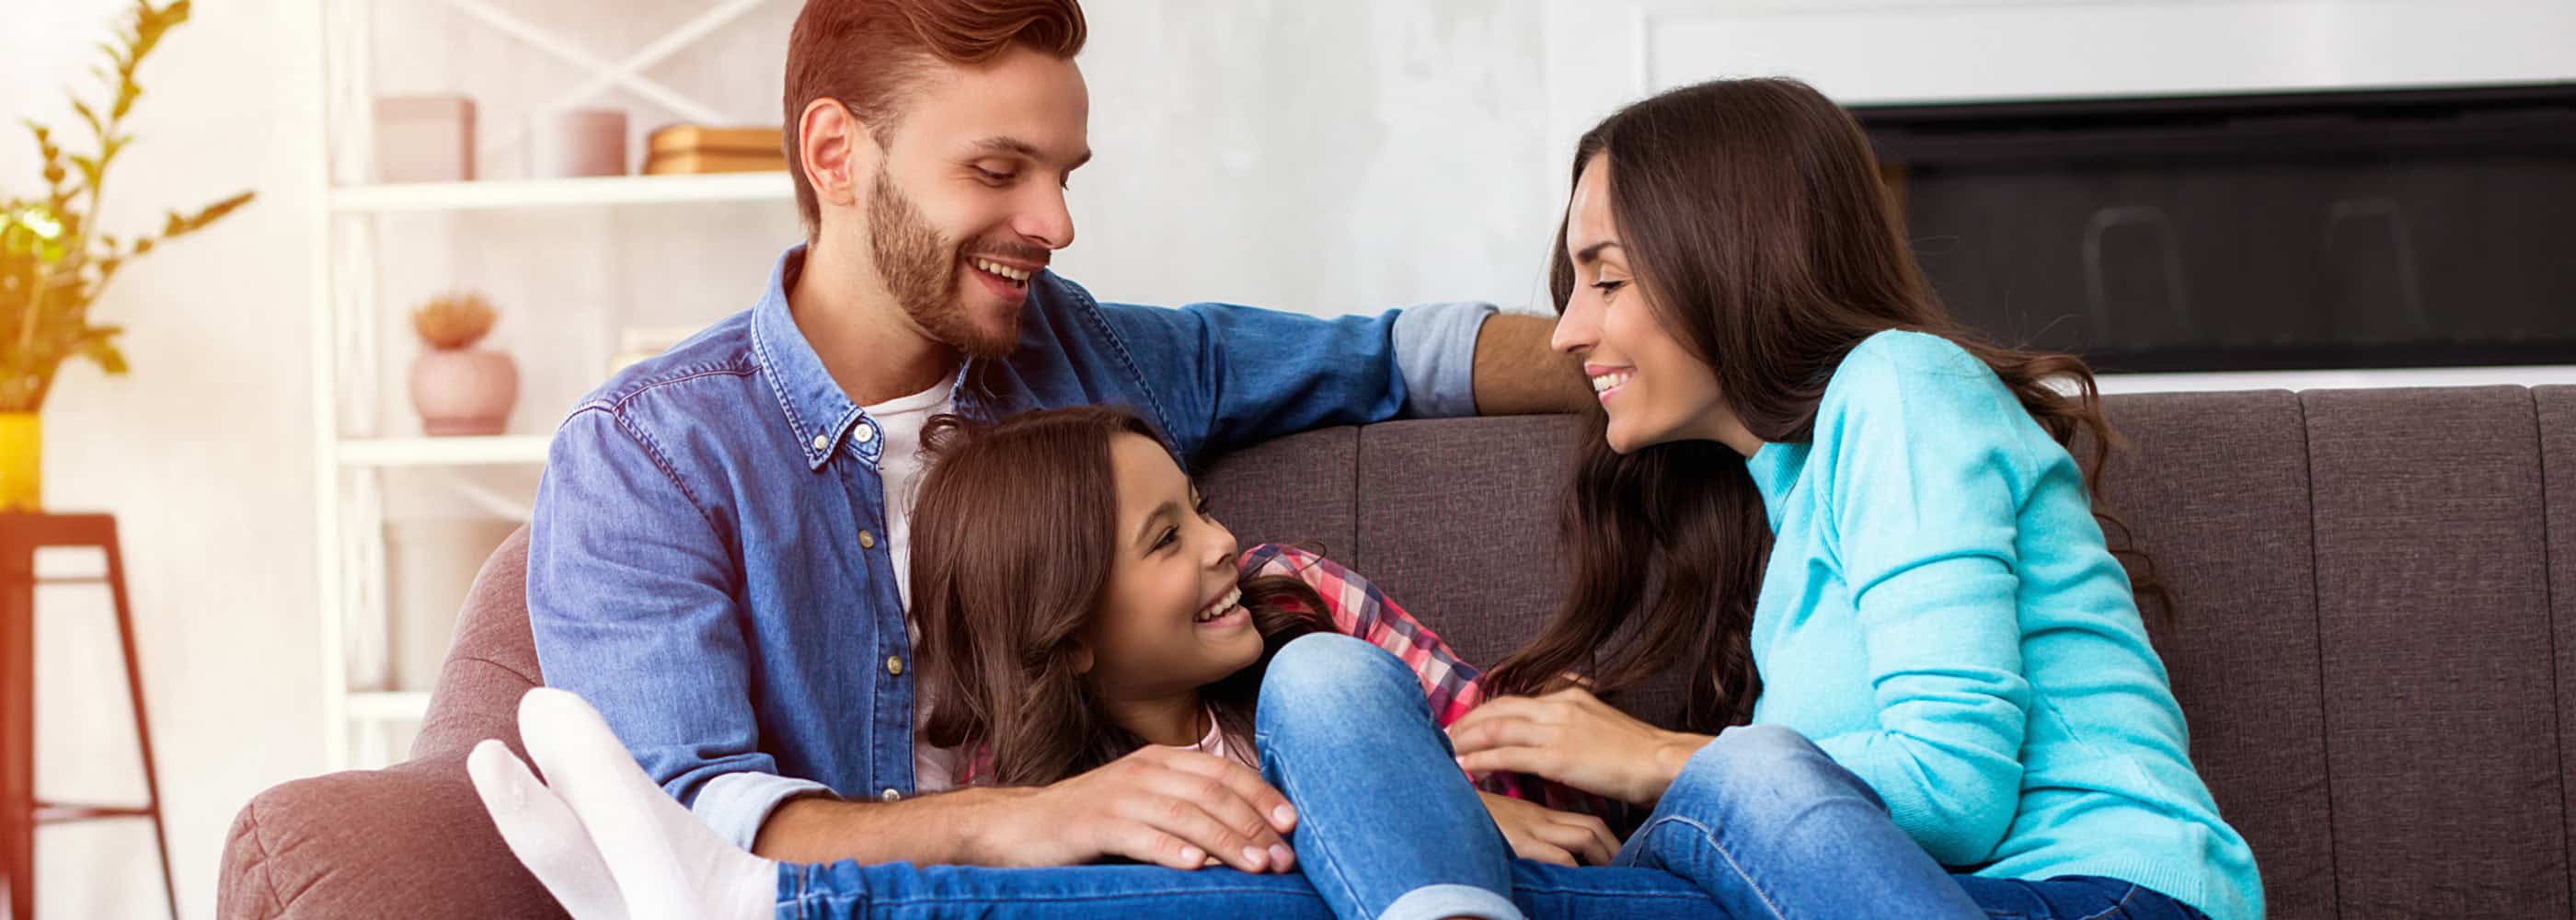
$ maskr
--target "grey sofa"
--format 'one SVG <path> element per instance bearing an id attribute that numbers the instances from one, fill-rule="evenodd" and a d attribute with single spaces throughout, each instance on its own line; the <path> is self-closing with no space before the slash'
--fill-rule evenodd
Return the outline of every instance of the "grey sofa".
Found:
<path id="1" fill-rule="evenodd" d="M 2576 712 L 2576 387 L 2125 396 L 2108 401 L 2127 446 L 2114 455 L 2107 507 L 2123 518 L 2176 602 L 2156 637 L 2193 730 L 2193 753 L 2225 814 L 2252 841 L 2275 917 L 2569 917 L 2576 788 L 2565 781 L 2576 738 L 2561 723 Z M 1387 588 L 1473 660 L 1492 663 L 1533 631 L 1557 597 L 1555 491 L 1581 424 L 1569 416 L 1394 423 L 1314 432 L 1249 449 L 1214 464 L 1208 479 L 1220 515 L 1246 540 L 1311 540 Z M 552 917 L 560 912 L 500 844 L 467 783 L 461 760 L 476 739 L 510 737 L 514 700 L 539 679 L 523 604 L 524 535 L 499 550 L 479 577 L 410 763 L 291 781 L 255 797 L 234 821 L 222 861 L 222 917 Z M 1629 703 L 1650 718 L 1671 712 L 1670 684 Z"/>

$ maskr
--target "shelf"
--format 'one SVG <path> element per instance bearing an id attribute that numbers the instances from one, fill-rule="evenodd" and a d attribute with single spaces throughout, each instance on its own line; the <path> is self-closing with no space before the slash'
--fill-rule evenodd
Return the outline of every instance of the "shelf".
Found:
<path id="1" fill-rule="evenodd" d="M 419 721 L 425 718 L 431 693 L 420 691 L 381 692 L 350 692 L 347 697 L 347 716 L 354 722 L 386 722 Z"/>
<path id="2" fill-rule="evenodd" d="M 339 458 L 344 467 L 395 467 L 493 465 L 542 465 L 546 459 L 550 437 L 532 436 L 447 437 L 346 440 L 340 441 Z"/>
<path id="3" fill-rule="evenodd" d="M 385 184 L 336 188 L 331 191 L 331 209 L 344 213 L 365 213 L 735 202 L 793 201 L 793 187 L 785 171 L 700 175 L 644 176 Z"/>

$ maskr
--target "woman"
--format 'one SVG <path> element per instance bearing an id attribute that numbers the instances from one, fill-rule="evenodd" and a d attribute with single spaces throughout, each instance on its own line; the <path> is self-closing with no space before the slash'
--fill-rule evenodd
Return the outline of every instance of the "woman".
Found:
<path id="1" fill-rule="evenodd" d="M 1523 771 L 1623 801 L 1666 805 L 1627 843 L 1631 853 L 1724 853 L 1737 880 L 1720 895 L 1741 917 L 1797 913 L 1794 905 L 1845 903 L 1851 877 L 1890 877 L 1873 865 L 1807 866 L 1792 842 L 1724 817 L 1771 796 L 1771 808 L 1834 803 L 1833 834 L 1901 833 L 1944 869 L 1884 897 L 1961 892 L 1988 911 L 2035 917 L 2197 917 L 2248 920 L 2264 915 L 2260 881 L 2245 840 L 2223 821 L 2188 757 L 2184 721 L 2090 501 L 2110 432 L 2081 361 L 1985 345 L 1946 317 L 1913 259 L 1863 133 L 1847 114 L 1800 82 L 1750 79 L 1689 86 L 1628 106 L 1583 137 L 1551 277 L 1561 316 L 1554 345 L 1583 360 L 1604 411 L 1604 431 L 1576 472 L 1569 518 L 1572 596 L 1542 637 L 1494 673 L 1496 699 L 1449 729 L 1468 769 Z M 1752 723 L 1707 737 L 1646 727 L 1594 699 L 1670 666 L 1694 675 L 1688 713 L 1697 728 Z M 2079 430 L 2093 436 L 2091 463 L 2080 466 L 2066 446 Z M 1668 835 L 1700 838 L 1706 849 L 1654 845 Z"/>

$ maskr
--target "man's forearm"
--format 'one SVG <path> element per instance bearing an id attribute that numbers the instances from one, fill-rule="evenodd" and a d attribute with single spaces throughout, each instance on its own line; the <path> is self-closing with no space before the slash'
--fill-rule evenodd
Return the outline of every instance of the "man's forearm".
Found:
<path id="1" fill-rule="evenodd" d="M 1549 318 L 1501 312 L 1486 319 L 1478 333 L 1473 363 L 1473 391 L 1479 415 L 1499 415 L 1584 412 L 1590 410 L 1596 401 L 1576 359 L 1556 352 L 1549 345 L 1555 322 Z"/>
<path id="2" fill-rule="evenodd" d="M 982 844 L 983 833 L 995 818 L 1035 789 L 970 788 L 892 803 L 850 802 L 820 796 L 792 799 L 777 806 L 762 825 L 752 851 L 761 858 L 798 863 L 828 863 L 846 859 L 869 863 L 910 862 L 920 865 L 995 865 L 1004 861 Z"/>

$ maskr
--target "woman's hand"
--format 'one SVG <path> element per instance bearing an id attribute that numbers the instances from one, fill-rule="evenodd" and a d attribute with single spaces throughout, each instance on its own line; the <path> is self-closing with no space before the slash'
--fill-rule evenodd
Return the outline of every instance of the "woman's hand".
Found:
<path id="1" fill-rule="evenodd" d="M 1695 751 L 1712 740 L 1709 736 L 1667 731 L 1646 724 L 1597 699 L 1579 685 L 1536 697 L 1503 697 L 1487 701 L 1448 728 L 1461 767 L 1476 775 L 1498 771 L 1528 773 L 1596 794 L 1651 808 Z"/>
<path id="2" fill-rule="evenodd" d="M 1553 810 L 1534 803 L 1479 790 L 1479 794 L 1492 818 L 1503 832 L 1517 857 L 1568 866 L 1607 865 L 1619 849 L 1619 843 L 1601 819 L 1590 815 Z"/>

